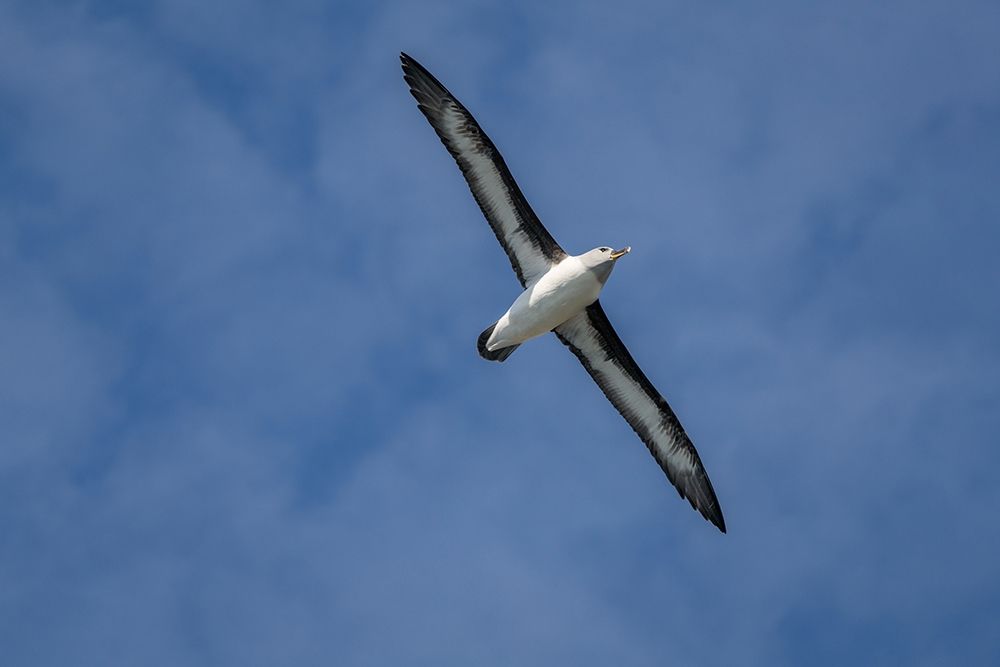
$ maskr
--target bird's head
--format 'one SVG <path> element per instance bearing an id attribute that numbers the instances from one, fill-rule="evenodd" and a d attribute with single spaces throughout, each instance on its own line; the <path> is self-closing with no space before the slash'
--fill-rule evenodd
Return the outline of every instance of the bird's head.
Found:
<path id="1" fill-rule="evenodd" d="M 632 251 L 629 245 L 619 250 L 614 250 L 610 247 L 602 246 L 587 252 L 579 257 L 586 267 L 595 273 L 602 284 L 607 280 L 617 260 Z"/>

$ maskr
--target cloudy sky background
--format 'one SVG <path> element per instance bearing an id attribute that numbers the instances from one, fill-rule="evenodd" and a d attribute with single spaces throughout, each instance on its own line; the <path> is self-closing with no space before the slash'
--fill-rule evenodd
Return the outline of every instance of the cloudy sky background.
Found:
<path id="1" fill-rule="evenodd" d="M 5 665 L 342 665 L 983 664 L 1000 662 L 1000 409 L 1000 7 L 994 2 L 708 4 L 704 3 L 25 2 L 0 1 L 0 637 Z M 604 306 L 634 355 L 671 402 L 701 451 L 723 506 L 731 534 L 722 536 L 680 500 L 638 440 L 554 336 L 531 342 L 500 366 L 477 358 L 474 339 L 517 296 L 517 283 L 455 167 L 406 91 L 396 58 L 402 49 L 419 59 L 464 101 L 499 146 L 537 213 L 568 251 L 632 244 L 604 293 Z"/>

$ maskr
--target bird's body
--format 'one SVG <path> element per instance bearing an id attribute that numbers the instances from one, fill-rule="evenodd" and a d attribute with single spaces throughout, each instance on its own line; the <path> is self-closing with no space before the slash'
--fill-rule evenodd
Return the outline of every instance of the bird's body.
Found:
<path id="1" fill-rule="evenodd" d="M 494 361 L 505 361 L 521 343 L 551 331 L 575 354 L 600 389 L 643 441 L 679 494 L 724 533 L 725 524 L 719 503 L 697 451 L 669 405 L 638 366 L 611 325 L 598 298 L 617 260 L 631 250 L 627 247 L 614 252 L 610 247 L 599 247 L 576 257 L 565 252 L 534 214 L 495 146 L 465 107 L 421 65 L 405 54 L 400 54 L 405 78 L 419 107 L 457 163 L 485 217 L 507 255 L 523 290 L 505 314 L 478 336 L 479 355 Z"/>
<path id="2" fill-rule="evenodd" d="M 491 352 L 516 345 L 550 332 L 597 300 L 610 269 L 603 277 L 587 261 L 587 255 L 565 257 L 524 290 L 505 313 L 498 319 L 486 343 L 486 349 Z"/>

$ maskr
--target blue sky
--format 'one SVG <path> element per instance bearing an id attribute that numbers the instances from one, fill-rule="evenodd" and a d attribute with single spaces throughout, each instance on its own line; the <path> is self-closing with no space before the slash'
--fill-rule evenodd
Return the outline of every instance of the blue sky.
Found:
<path id="1" fill-rule="evenodd" d="M 1000 10 L 996 3 L 677 3 L 7 2 L 0 3 L 0 645 L 10 665 L 481 665 L 986 664 L 1000 662 L 1000 441 Z M 632 244 L 601 299 L 627 345 L 674 407 L 702 453 L 731 529 L 722 536 L 679 499 L 646 451 L 572 357 L 552 336 L 531 342 L 500 366 L 477 358 L 474 339 L 517 296 L 517 283 L 453 163 L 408 95 L 397 64 L 400 49 L 419 59 L 462 99 L 497 143 L 538 214 L 567 251 Z"/>

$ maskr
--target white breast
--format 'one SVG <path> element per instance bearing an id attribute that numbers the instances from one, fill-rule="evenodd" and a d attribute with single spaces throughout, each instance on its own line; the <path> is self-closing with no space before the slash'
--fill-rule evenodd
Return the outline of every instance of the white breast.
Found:
<path id="1" fill-rule="evenodd" d="M 569 256 L 553 267 L 525 290 L 499 320 L 487 344 L 489 351 L 517 344 L 549 332 L 597 300 L 603 286 L 593 273 L 585 268 L 577 257 Z"/>

